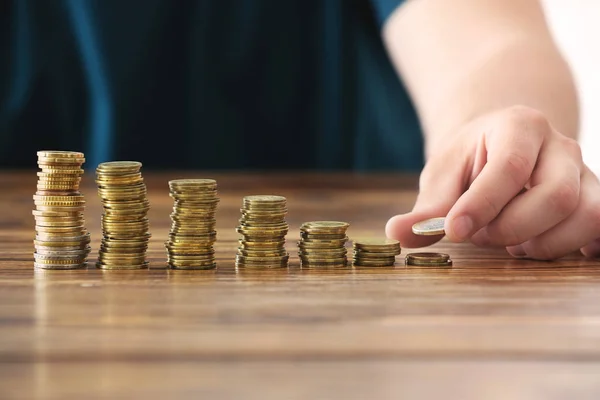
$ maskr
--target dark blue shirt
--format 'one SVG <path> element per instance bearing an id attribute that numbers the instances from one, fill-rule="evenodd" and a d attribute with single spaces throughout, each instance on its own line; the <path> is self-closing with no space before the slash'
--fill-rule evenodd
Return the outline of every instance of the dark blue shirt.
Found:
<path id="1" fill-rule="evenodd" d="M 132 159 L 142 161 L 147 168 L 286 169 L 416 170 L 422 167 L 422 142 L 418 121 L 410 100 L 384 49 L 379 29 L 401 0 L 60 0 L 48 1 L 12 0 L 0 6 L 0 108 L 0 163 L 13 166 L 33 165 L 37 149 L 68 149 L 85 151 L 90 169 L 105 160 Z"/>

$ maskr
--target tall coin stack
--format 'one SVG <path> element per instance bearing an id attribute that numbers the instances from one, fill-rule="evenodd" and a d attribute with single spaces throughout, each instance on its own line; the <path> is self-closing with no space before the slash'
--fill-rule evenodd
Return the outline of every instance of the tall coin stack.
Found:
<path id="1" fill-rule="evenodd" d="M 86 267 L 89 251 L 90 235 L 85 228 L 83 213 L 85 206 L 84 196 L 79 192 L 79 183 L 84 172 L 81 167 L 85 160 L 83 153 L 66 151 L 38 151 L 38 164 L 41 170 L 38 174 L 37 191 L 33 198 L 36 209 L 32 212 L 35 218 L 36 228 L 34 263 L 35 268 L 50 269 L 74 269 Z"/>
<path id="2" fill-rule="evenodd" d="M 285 248 L 285 237 L 288 232 L 289 227 L 285 219 L 287 212 L 286 198 L 281 196 L 267 195 L 244 196 L 241 219 L 236 231 L 241 235 L 236 258 L 236 267 L 241 268 L 287 268 L 289 256 Z"/>
<path id="3" fill-rule="evenodd" d="M 353 262 L 354 266 L 362 266 L 366 267 L 371 266 L 376 267 L 394 266 L 396 260 L 396 256 L 401 253 L 400 243 L 396 240 L 388 239 L 377 240 L 373 239 L 371 240 L 355 240 L 353 244 L 354 253 Z"/>
<path id="4" fill-rule="evenodd" d="M 342 268 L 347 266 L 347 250 L 345 246 L 347 239 L 346 231 L 349 226 L 347 222 L 329 221 L 305 222 L 300 228 L 299 255 L 302 267 L 331 268 Z"/>
<path id="5" fill-rule="evenodd" d="M 98 192 L 104 208 L 104 212 L 101 219 L 103 235 L 97 267 L 103 269 L 136 269 L 147 268 L 146 253 L 150 237 L 147 213 L 149 209 L 146 187 L 140 171 L 142 163 L 133 161 L 114 161 L 100 164 L 97 168 L 97 176 Z"/>
<path id="6" fill-rule="evenodd" d="M 169 181 L 170 195 L 174 200 L 174 207 L 171 216 L 172 224 L 169 239 L 165 244 L 167 251 L 167 262 L 172 269 L 211 269 L 216 268 L 215 252 L 213 246 L 216 240 L 217 231 L 215 231 L 216 221 L 215 214 L 219 200 L 217 196 L 217 184 L 215 180 L 209 179 L 182 179 Z"/>

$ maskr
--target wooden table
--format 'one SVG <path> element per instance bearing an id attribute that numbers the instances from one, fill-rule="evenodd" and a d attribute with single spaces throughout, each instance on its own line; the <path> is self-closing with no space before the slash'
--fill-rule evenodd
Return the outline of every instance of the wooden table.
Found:
<path id="1" fill-rule="evenodd" d="M 152 269 L 135 271 L 102 271 L 94 268 L 72 271 L 34 271 L 32 259 L 34 171 L 0 174 L 1 223 L 0 306 L 0 398 L 103 399 L 127 398 L 360 399 L 436 398 L 469 399 L 598 399 L 600 394 L 600 264 L 575 255 L 553 263 L 513 260 L 505 253 L 443 242 L 432 248 L 451 254 L 455 267 L 448 269 L 405 267 L 400 256 L 394 269 L 300 270 L 295 250 L 300 222 L 323 219 L 350 221 L 349 236 L 380 235 L 389 216 L 409 210 L 415 197 L 416 179 L 390 175 L 288 175 L 145 173 L 150 192 L 152 241 L 149 253 Z M 168 234 L 171 200 L 168 196 L 167 179 L 193 176 L 218 178 L 221 201 L 218 213 L 218 269 L 214 271 L 166 271 L 163 243 Z M 288 270 L 237 272 L 233 266 L 237 235 L 235 229 L 242 197 L 249 194 L 280 194 L 288 197 L 290 232 L 287 239 L 292 262 Z M 98 255 L 101 210 L 92 177 L 86 177 L 87 223 L 93 237 L 91 260 Z"/>

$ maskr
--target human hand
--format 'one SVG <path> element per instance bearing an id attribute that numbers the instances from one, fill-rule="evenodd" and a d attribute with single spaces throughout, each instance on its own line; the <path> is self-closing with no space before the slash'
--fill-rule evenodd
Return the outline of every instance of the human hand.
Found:
<path id="1" fill-rule="evenodd" d="M 583 162 L 580 147 L 576 141 L 554 130 L 542 114 L 530 108 L 516 106 L 482 116 L 463 126 L 445 147 L 434 149 L 420 177 L 420 190 L 412 212 L 390 218 L 386 227 L 386 236 L 399 240 L 403 247 L 411 248 L 428 246 L 440 240 L 442 236 L 415 236 L 410 229 L 414 223 L 431 217 L 446 216 L 445 231 L 449 240 L 457 242 L 469 240 L 479 246 L 503 246 L 512 256 L 547 260 L 559 258 L 578 249 L 587 257 L 600 256 L 600 182 Z"/>

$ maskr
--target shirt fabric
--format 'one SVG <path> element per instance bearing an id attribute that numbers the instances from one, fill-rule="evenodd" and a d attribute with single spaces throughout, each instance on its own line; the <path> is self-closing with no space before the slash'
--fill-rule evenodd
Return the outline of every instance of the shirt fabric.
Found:
<path id="1" fill-rule="evenodd" d="M 6 166 L 34 166 L 35 152 L 43 148 L 85 151 L 89 169 L 106 160 L 140 160 L 146 168 L 246 169 L 395 170 L 419 170 L 423 164 L 422 143 L 417 115 L 402 83 L 393 68 L 381 40 L 381 26 L 403 0 L 127 0 L 14 0 L 0 4 L 0 75 L 0 163 Z"/>

